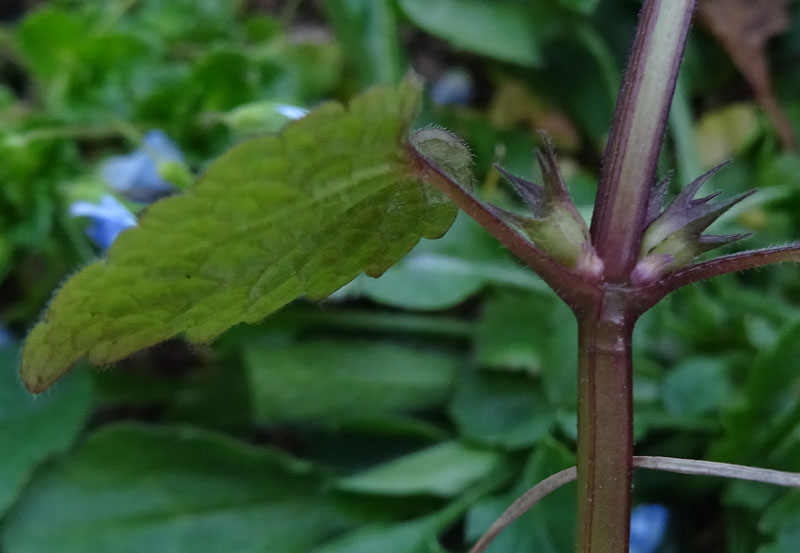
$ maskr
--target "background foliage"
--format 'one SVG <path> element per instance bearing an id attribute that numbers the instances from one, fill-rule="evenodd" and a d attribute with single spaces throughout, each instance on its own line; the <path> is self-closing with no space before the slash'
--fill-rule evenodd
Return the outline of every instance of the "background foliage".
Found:
<path id="1" fill-rule="evenodd" d="M 197 175 L 217 156 L 246 137 L 280 128 L 275 102 L 310 108 L 329 98 L 345 100 L 371 84 L 399 82 L 410 64 L 430 82 L 420 125 L 439 123 L 463 136 L 475 150 L 479 194 L 501 204 L 514 202 L 490 164 L 497 160 L 522 176 L 537 178 L 530 151 L 538 145 L 535 129 L 547 128 L 559 150 L 573 196 L 587 216 L 622 66 L 640 3 L 626 0 L 435 0 L 330 0 L 323 2 L 192 0 L 57 0 L 3 4 L 8 20 L 0 32 L 0 319 L 5 330 L 0 362 L 0 550 L 6 553 L 182 551 L 299 553 L 464 551 L 510 500 L 544 476 L 575 463 L 575 327 L 569 310 L 468 218 L 460 216 L 443 240 L 423 242 L 379 279 L 360 276 L 320 305 L 298 301 L 258 325 L 238 326 L 205 348 L 172 341 L 98 372 L 82 366 L 45 395 L 33 399 L 19 385 L 17 344 L 63 278 L 103 253 L 83 233 L 85 221 L 68 215 L 74 201 L 96 201 L 110 190 L 102 175 L 107 158 L 137 149 L 149 129 L 161 129 L 180 147 L 187 168 Z M 678 292 L 645 316 L 637 329 L 635 391 L 637 453 L 714 459 L 800 472 L 800 283 L 797 268 L 783 267 L 727 277 Z M 753 68 L 734 64 L 728 46 L 699 23 L 690 40 L 661 169 L 676 171 L 675 188 L 724 158 L 736 159 L 710 186 L 734 193 L 754 186 L 761 190 L 720 223 L 720 230 L 757 230 L 742 248 L 778 243 L 800 236 L 800 159 L 775 126 L 800 127 L 800 8 L 749 4 L 790 18 L 765 50 L 783 114 L 764 109 L 751 88 Z M 665 504 L 672 514 L 662 552 L 792 553 L 800 548 L 799 495 L 759 485 L 641 472 L 636 474 L 635 502 Z M 569 552 L 573 541 L 573 487 L 559 491 L 504 534 L 491 551 Z M 747 16 L 731 8 L 722 28 L 729 29 Z M 146 204 L 124 200 L 139 212 Z"/>

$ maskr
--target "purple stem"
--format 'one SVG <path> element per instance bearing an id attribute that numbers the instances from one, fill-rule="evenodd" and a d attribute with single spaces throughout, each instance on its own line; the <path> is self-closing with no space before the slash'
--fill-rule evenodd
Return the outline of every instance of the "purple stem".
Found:
<path id="1" fill-rule="evenodd" d="M 638 260 L 659 153 L 694 7 L 696 0 L 645 0 L 612 125 L 591 226 L 592 242 L 604 264 L 604 282 L 601 295 L 587 308 L 576 312 L 579 322 L 578 443 L 577 467 L 578 491 L 578 531 L 576 552 L 581 553 L 628 553 L 633 453 L 632 367 L 631 336 L 638 313 L 630 293 L 631 274 Z"/>
<path id="2" fill-rule="evenodd" d="M 635 296 L 642 311 L 648 309 L 654 305 L 669 293 L 681 287 L 720 275 L 786 262 L 800 263 L 800 242 L 782 246 L 742 252 L 719 257 L 710 260 L 697 263 L 671 273 L 655 283 L 636 289 Z"/>
<path id="3" fill-rule="evenodd" d="M 631 348 L 633 327 L 636 317 L 628 304 L 625 291 L 607 287 L 603 296 L 593 308 L 579 314 L 578 365 L 578 441 L 577 446 L 578 516 L 577 553 L 627 553 L 630 528 L 631 485 L 633 445 L 632 358 Z"/>
<path id="4" fill-rule="evenodd" d="M 592 238 L 598 254 L 605 264 L 606 280 L 614 284 L 626 284 L 637 260 L 650 193 L 655 180 L 655 171 L 682 55 L 696 0 L 647 0 L 641 12 L 639 25 L 617 104 L 604 161 L 591 228 Z"/>

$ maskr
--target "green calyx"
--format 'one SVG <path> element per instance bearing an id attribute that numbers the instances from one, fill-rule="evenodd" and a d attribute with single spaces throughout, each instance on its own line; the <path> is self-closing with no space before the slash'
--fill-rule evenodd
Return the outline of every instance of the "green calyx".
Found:
<path id="1" fill-rule="evenodd" d="M 697 199 L 693 198 L 704 183 L 728 164 L 724 163 L 703 174 L 683 190 L 667 208 L 661 211 L 661 206 L 670 178 L 663 179 L 656 187 L 652 195 L 647 217 L 647 226 L 643 235 L 639 261 L 632 274 L 632 283 L 639 285 L 646 284 L 654 281 L 666 274 L 689 264 L 700 254 L 745 237 L 747 234 L 718 235 L 703 235 L 704 231 L 725 212 L 756 191 L 749 191 L 724 201 L 712 202 L 720 193 L 716 193 Z"/>
<path id="2" fill-rule="evenodd" d="M 510 173 L 501 167 L 496 167 L 514 187 L 530 209 L 530 215 L 523 215 L 492 206 L 494 211 L 517 227 L 538 247 L 546 254 L 568 268 L 582 274 L 597 277 L 602 273 L 602 263 L 591 245 L 589 230 L 585 222 L 573 204 L 558 166 L 554 152 L 549 142 L 545 137 L 545 150 L 536 154 L 542 172 L 544 184 L 540 185 L 525 180 Z"/>

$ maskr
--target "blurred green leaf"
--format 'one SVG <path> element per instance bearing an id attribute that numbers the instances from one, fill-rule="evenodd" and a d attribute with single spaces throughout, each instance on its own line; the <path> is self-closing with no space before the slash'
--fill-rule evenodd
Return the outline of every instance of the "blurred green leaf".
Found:
<path id="1" fill-rule="evenodd" d="M 800 355 L 800 321 L 796 320 L 784 326 L 777 342 L 772 348 L 762 351 L 756 360 L 750 364 L 744 391 L 737 402 L 730 406 L 728 414 L 723 420 L 725 433 L 712 447 L 712 456 L 733 462 L 766 464 L 771 467 L 793 470 L 800 469 L 795 460 L 778 455 L 776 448 L 795 431 L 800 410 L 795 391 L 800 375 L 796 369 L 796 360 Z"/>
<path id="2" fill-rule="evenodd" d="M 539 553 L 569 553 L 574 550 L 575 522 L 574 485 L 566 485 L 552 493 L 502 532 L 498 536 L 486 550 L 487 553 L 507 553 L 513 551 L 535 551 Z M 574 455 L 564 446 L 553 440 L 544 440 L 534 451 L 520 480 L 508 494 L 477 503 L 468 513 L 465 532 L 467 541 L 471 543 L 477 540 L 496 518 L 514 501 L 532 486 L 547 477 L 576 463 Z"/>
<path id="3" fill-rule="evenodd" d="M 501 455 L 494 451 L 470 447 L 456 441 L 443 443 L 393 460 L 351 476 L 340 479 L 338 484 L 341 489 L 361 493 L 391 495 L 431 494 L 450 498 L 502 468 L 503 462 Z"/>
<path id="4" fill-rule="evenodd" d="M 238 27 L 236 20 L 243 2 L 242 0 L 138 0 L 135 14 L 137 28 L 149 29 L 155 35 L 170 43 L 193 42 L 200 44 L 208 44 L 218 39 L 229 37 Z"/>
<path id="5" fill-rule="evenodd" d="M 427 32 L 445 39 L 452 43 L 455 47 L 503 61 L 531 67 L 539 65 L 541 61 L 541 56 L 536 35 L 532 25 L 532 19 L 525 7 L 517 3 L 505 0 L 437 0 L 433 2 L 426 0 L 398 0 L 398 4 L 409 19 L 416 25 Z"/>
<path id="6" fill-rule="evenodd" d="M 278 47 L 268 52 L 261 62 L 268 70 L 271 66 L 280 67 L 280 72 L 265 87 L 263 93 L 271 97 L 308 104 L 329 97 L 341 74 L 343 61 L 342 52 L 338 44 L 330 40 L 286 40 Z"/>
<path id="7" fill-rule="evenodd" d="M 670 369 L 664 382 L 663 400 L 668 411 L 676 415 L 701 415 L 709 413 L 718 409 L 728 400 L 732 390 L 730 379 L 725 364 L 726 358 L 697 357 L 683 360 L 675 367 Z"/>
<path id="8" fill-rule="evenodd" d="M 774 544 L 763 546 L 756 553 L 793 553 L 797 550 L 797 546 L 800 542 L 800 495 L 793 493 L 787 493 L 766 511 L 759 523 L 760 530 L 774 537 Z"/>
<path id="9" fill-rule="evenodd" d="M 102 122 L 108 117 L 105 112 L 111 111 L 119 116 L 131 114 L 130 100 L 148 89 L 152 85 L 149 66 L 156 64 L 157 47 L 137 34 L 121 30 L 104 30 L 78 14 L 45 7 L 25 18 L 17 31 L 17 41 L 22 56 L 41 85 L 39 92 L 48 106 L 64 119 L 75 119 Z"/>
<path id="10" fill-rule="evenodd" d="M 485 371 L 472 371 L 459 381 L 459 386 L 449 408 L 450 413 L 464 437 L 486 444 L 512 448 L 518 448 L 531 445 L 546 435 L 555 422 L 555 412 L 546 399 L 540 387 L 536 386 L 528 375 L 521 375 L 497 373 L 493 374 Z"/>
<path id="11" fill-rule="evenodd" d="M 532 272 L 518 263 L 504 250 L 473 220 L 461 212 L 450 230 L 444 237 L 438 240 L 423 240 L 407 255 L 376 280 L 362 275 L 335 295 L 339 297 L 365 296 L 381 304 L 408 309 L 423 310 L 445 309 L 456 306 L 489 285 L 546 291 L 546 285 Z"/>
<path id="12" fill-rule="evenodd" d="M 314 340 L 285 345 L 250 346 L 244 351 L 256 421 L 260 424 L 307 421 L 331 425 L 346 419 L 367 419 L 391 413 L 411 412 L 430 407 L 442 401 L 451 389 L 460 360 L 455 356 L 379 342 Z"/>
<path id="13" fill-rule="evenodd" d="M 89 34 L 88 23 L 76 15 L 53 9 L 45 8 L 27 15 L 17 29 L 16 43 L 29 66 L 36 76 L 45 81 L 55 78 L 58 73 L 71 67 L 76 61 L 76 51 L 84 38 Z"/>
<path id="14" fill-rule="evenodd" d="M 755 105 L 746 103 L 739 103 L 705 113 L 698 123 L 695 132 L 695 142 L 699 147 L 698 155 L 704 168 L 708 169 L 723 162 L 740 153 L 753 142 L 761 130 Z"/>
<path id="15" fill-rule="evenodd" d="M 348 61 L 355 67 L 360 87 L 379 83 L 392 84 L 399 82 L 405 71 L 405 56 L 401 50 L 393 4 L 390 0 L 328 0 L 324 5 L 325 13 L 333 26 L 339 41 L 344 45 Z"/>
<path id="16" fill-rule="evenodd" d="M 329 543 L 312 551 L 314 553 L 441 553 L 445 551 L 436 539 L 436 532 L 438 525 L 437 517 L 428 517 L 421 519 L 389 525 L 375 525 L 360 529 L 333 540 Z"/>
<path id="17" fill-rule="evenodd" d="M 494 295 L 484 305 L 475 338 L 477 359 L 480 364 L 491 368 L 524 370 L 541 376 L 548 400 L 554 406 L 570 408 L 575 405 L 577 380 L 575 367 L 577 362 L 576 324 L 569 308 L 551 294 L 536 294 L 508 291 Z"/>
<path id="18" fill-rule="evenodd" d="M 595 10 L 600 0 L 557 0 L 558 4 L 582 14 L 590 14 Z"/>
<path id="19" fill-rule="evenodd" d="M 747 399 L 750 409 L 762 417 L 767 416 L 796 403 L 797 399 L 793 391 L 800 380 L 800 373 L 797 369 L 796 362 L 800 357 L 800 320 L 796 320 L 783 328 L 777 342 L 774 347 L 761 353 L 754 363 L 747 382 Z"/>
<path id="20" fill-rule="evenodd" d="M 191 78 L 195 87 L 195 92 L 197 99 L 196 109 L 211 111 L 216 110 L 223 111 L 231 109 L 250 100 L 255 94 L 256 81 L 257 73 L 251 70 L 251 63 L 246 54 L 235 48 L 219 48 L 209 52 L 197 61 L 192 69 Z"/>
<path id="21" fill-rule="evenodd" d="M 324 479 L 308 464 L 269 449 L 253 447 L 200 429 L 155 427 L 127 424 L 107 427 L 89 437 L 73 457 L 41 474 L 7 519 L 2 544 L 7 553 L 39 553 L 46 551 L 73 553 L 100 551 L 107 553 L 151 553 L 154 549 L 177 553 L 230 552 L 294 553 L 306 550 L 336 530 L 347 528 L 347 524 L 323 490 Z"/>
<path id="22" fill-rule="evenodd" d="M 0 349 L 0 449 L 3 453 L 0 465 L 0 516 L 4 513 L 21 492 L 37 465 L 49 457 L 65 452 L 76 438 L 85 423 L 90 411 L 92 397 L 90 380 L 84 371 L 78 371 L 41 398 L 35 398 L 23 388 L 16 371 L 18 356 L 18 349 L 6 346 Z"/>

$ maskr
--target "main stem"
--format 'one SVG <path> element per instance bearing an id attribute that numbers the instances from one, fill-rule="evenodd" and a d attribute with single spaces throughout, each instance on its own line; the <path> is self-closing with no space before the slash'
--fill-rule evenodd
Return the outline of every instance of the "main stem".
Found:
<path id="1" fill-rule="evenodd" d="M 639 24 L 620 93 L 605 155 L 591 227 L 592 243 L 604 264 L 602 292 L 576 311 L 579 325 L 578 444 L 577 478 L 578 482 L 578 553 L 628 553 L 629 545 L 632 466 L 633 462 L 632 361 L 631 346 L 633 327 L 638 313 L 629 301 L 631 274 L 639 258 L 643 231 L 650 205 L 650 195 L 676 81 L 696 0 L 644 0 Z"/>
<path id="2" fill-rule="evenodd" d="M 578 433 L 578 534 L 577 553 L 628 553 L 633 443 L 632 430 L 632 369 L 631 340 L 635 317 L 626 304 L 624 291 L 605 286 L 603 295 L 593 308 L 579 314 Z"/>
<path id="3" fill-rule="evenodd" d="M 605 262 L 605 281 L 616 284 L 626 284 L 638 257 L 651 188 L 655 180 L 656 166 L 687 35 L 696 0 L 646 0 L 642 9 L 636 35 L 618 100 L 604 161 L 591 228 L 593 243 L 600 258 Z"/>

